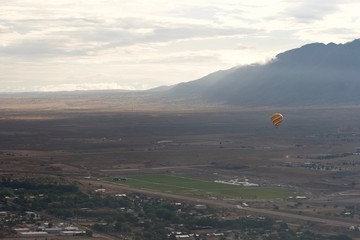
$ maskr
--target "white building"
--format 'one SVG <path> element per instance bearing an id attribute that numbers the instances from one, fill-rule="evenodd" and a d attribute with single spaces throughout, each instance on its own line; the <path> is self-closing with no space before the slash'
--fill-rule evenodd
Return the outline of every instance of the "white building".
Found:
<path id="1" fill-rule="evenodd" d="M 61 230 L 60 235 L 65 236 L 80 236 L 85 234 L 85 231 L 81 231 L 79 230 L 77 231 L 62 231 Z"/>
<path id="2" fill-rule="evenodd" d="M 46 232 L 32 232 L 28 231 L 30 232 L 19 232 L 18 235 L 19 237 L 30 238 L 44 238 L 48 237 L 48 233 Z"/>
<path id="3" fill-rule="evenodd" d="M 107 190 L 105 189 L 96 189 L 95 192 L 98 192 L 103 193 Z"/>
<path id="4" fill-rule="evenodd" d="M 207 209 L 207 206 L 205 205 L 195 205 L 195 207 L 193 208 L 202 210 L 204 209 Z"/>

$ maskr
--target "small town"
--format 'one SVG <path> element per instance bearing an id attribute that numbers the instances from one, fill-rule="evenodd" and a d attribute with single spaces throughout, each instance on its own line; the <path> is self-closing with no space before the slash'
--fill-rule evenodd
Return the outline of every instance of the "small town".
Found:
<path id="1" fill-rule="evenodd" d="M 78 189 L 85 187 L 78 183 L 67 183 L 62 179 L 15 179 L 3 177 L 0 183 L 1 189 L 0 208 L 1 238 L 13 238 L 52 239 L 56 237 L 76 239 L 80 237 L 95 238 L 134 239 L 207 239 L 211 240 L 236 239 L 290 239 L 294 238 L 299 239 L 329 239 L 305 230 L 305 225 L 296 227 L 287 225 L 284 221 L 261 216 L 254 216 L 250 215 L 242 216 L 225 209 L 215 209 L 203 204 L 195 204 L 170 200 L 133 193 L 107 193 L 106 189 L 86 186 L 87 193 L 82 192 Z M 247 207 L 247 203 L 243 203 L 241 207 Z M 351 230 L 356 230 L 354 225 Z"/>

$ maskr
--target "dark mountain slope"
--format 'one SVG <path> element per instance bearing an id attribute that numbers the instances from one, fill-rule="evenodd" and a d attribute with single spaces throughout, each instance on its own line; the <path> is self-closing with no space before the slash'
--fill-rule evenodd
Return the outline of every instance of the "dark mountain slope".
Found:
<path id="1" fill-rule="evenodd" d="M 245 106 L 290 105 L 360 104 L 360 40 L 354 40 L 353 42 L 342 44 L 337 44 L 331 43 L 326 45 L 319 43 L 309 44 L 297 49 L 290 50 L 277 55 L 275 59 L 264 65 L 254 65 L 235 68 L 225 71 L 216 72 L 198 80 L 186 83 L 179 84 L 175 86 L 168 92 L 171 96 L 178 97 L 188 97 L 192 98 L 195 96 L 205 101 L 213 101 Z"/>

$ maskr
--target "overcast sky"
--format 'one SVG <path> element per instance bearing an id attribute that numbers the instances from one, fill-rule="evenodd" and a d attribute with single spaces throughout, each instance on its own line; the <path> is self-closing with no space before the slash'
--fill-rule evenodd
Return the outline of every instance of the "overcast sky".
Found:
<path id="1" fill-rule="evenodd" d="M 241 65 L 270 60 L 278 53 L 313 42 L 334 43 L 344 43 L 360 37 L 360 0 L 218 0 L 58 0 L 0 0 L 0 92 L 76 90 L 82 89 L 146 89 L 162 85 L 168 85 L 194 80 L 215 71 Z"/>

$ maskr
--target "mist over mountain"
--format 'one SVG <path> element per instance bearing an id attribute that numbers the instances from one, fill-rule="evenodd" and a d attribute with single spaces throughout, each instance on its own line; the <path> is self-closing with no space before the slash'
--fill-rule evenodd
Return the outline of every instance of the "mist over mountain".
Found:
<path id="1" fill-rule="evenodd" d="M 176 98 L 196 98 L 204 101 L 215 102 L 221 102 L 229 104 L 249 106 L 274 106 L 321 105 L 346 104 L 360 104 L 360 38 L 351 42 L 344 44 L 333 44 L 313 43 L 278 54 L 273 60 L 263 65 L 257 64 L 246 66 L 238 67 L 227 70 L 215 72 L 197 80 L 176 85 L 166 91 L 166 95 Z"/>

